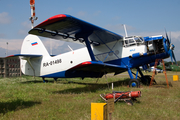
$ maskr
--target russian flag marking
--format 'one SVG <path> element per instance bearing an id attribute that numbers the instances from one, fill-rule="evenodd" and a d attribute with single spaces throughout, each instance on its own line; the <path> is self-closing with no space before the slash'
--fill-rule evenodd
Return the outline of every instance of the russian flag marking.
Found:
<path id="1" fill-rule="evenodd" d="M 36 42 L 33 43 L 31 43 L 32 46 L 37 45 L 39 44 Z"/>

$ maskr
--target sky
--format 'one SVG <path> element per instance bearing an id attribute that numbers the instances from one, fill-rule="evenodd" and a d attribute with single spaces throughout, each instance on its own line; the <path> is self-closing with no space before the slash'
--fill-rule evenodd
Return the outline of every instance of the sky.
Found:
<path id="1" fill-rule="evenodd" d="M 133 35 L 146 37 L 147 36 L 161 35 L 165 36 L 165 28 L 172 42 L 176 46 L 174 51 L 176 58 L 176 60 L 180 60 L 180 13 L 180 0 L 116 0 L 35 0 L 35 13 L 38 18 L 35 22 L 35 26 L 52 16 L 59 14 L 67 14 L 83 20 L 95 25 L 101 27 L 118 34 L 125 36 L 124 28 L 123 28 L 122 24 L 125 24 L 127 28 L 127 33 L 129 37 Z M 31 16 L 30 4 L 30 0 L 0 0 L 0 57 L 4 57 L 8 55 L 16 54 L 20 54 L 21 47 L 23 40 L 28 34 L 28 32 L 31 28 L 31 23 L 29 19 Z M 41 37 L 40 38 L 45 45 L 50 54 L 61 54 L 71 50 L 68 48 L 68 44 L 73 49 L 77 49 L 83 47 L 83 45 L 54 40 Z"/>

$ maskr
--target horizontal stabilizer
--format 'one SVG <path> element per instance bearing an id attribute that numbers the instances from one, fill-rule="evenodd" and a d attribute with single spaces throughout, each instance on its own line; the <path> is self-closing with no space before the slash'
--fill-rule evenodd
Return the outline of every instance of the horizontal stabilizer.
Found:
<path id="1" fill-rule="evenodd" d="M 13 57 L 28 57 L 32 58 L 41 57 L 43 55 L 38 55 L 26 54 L 14 54 L 16 55 L 11 55 L 6 57 L 6 58 Z"/>

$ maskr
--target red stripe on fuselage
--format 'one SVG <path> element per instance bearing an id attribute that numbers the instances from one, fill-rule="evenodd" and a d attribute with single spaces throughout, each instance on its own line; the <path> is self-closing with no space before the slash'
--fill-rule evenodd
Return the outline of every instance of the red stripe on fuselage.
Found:
<path id="1" fill-rule="evenodd" d="M 88 62 L 84 62 L 80 64 L 77 64 L 79 65 L 72 67 L 74 68 L 70 68 L 70 69 L 74 69 L 84 67 L 84 66 L 92 64 L 91 62 L 87 61 Z"/>

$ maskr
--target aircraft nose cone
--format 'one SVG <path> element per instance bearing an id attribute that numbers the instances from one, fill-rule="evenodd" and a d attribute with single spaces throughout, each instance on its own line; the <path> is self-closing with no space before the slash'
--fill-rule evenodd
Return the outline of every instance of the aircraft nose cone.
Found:
<path id="1" fill-rule="evenodd" d="M 170 46 L 171 51 L 172 49 L 173 51 L 175 47 L 172 43 Z"/>

